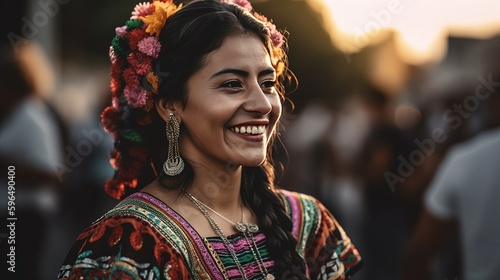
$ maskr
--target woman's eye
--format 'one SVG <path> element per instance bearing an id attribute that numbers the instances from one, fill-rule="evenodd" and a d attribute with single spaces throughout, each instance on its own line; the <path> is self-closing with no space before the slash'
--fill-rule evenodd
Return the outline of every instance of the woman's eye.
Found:
<path id="1" fill-rule="evenodd" d="M 238 89 L 243 87 L 241 82 L 236 80 L 232 80 L 234 81 L 229 81 L 222 84 L 221 87 L 226 88 L 238 88 Z"/>
<path id="2" fill-rule="evenodd" d="M 270 81 L 264 81 L 261 85 L 262 88 L 265 89 L 269 89 L 274 88 L 275 84 L 276 86 L 276 81 L 272 80 L 268 80 Z"/>

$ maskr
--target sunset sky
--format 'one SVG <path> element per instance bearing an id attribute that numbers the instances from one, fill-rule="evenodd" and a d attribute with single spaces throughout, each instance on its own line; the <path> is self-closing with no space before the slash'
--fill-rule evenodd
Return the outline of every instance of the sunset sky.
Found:
<path id="1" fill-rule="evenodd" d="M 331 10 L 331 18 L 324 20 L 331 23 L 333 39 L 340 48 L 347 52 L 354 52 L 375 41 L 380 31 L 391 29 L 397 32 L 397 42 L 400 52 L 405 60 L 412 63 L 419 63 L 439 59 L 442 55 L 445 48 L 445 40 L 448 35 L 477 38 L 486 38 L 500 33 L 500 1 L 492 0 L 464 0 L 460 1 L 446 0 L 437 1 L 427 0 L 352 0 L 348 1 L 334 0 L 325 0 L 323 4 L 318 0 L 312 0 L 320 6 L 325 5 Z"/>

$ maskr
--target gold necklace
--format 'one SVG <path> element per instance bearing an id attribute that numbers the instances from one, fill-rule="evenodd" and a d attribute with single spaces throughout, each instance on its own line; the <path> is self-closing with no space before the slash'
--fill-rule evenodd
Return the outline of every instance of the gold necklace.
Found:
<path id="1" fill-rule="evenodd" d="M 256 224 L 251 223 L 247 223 L 245 217 L 242 204 L 242 221 L 235 223 L 222 215 L 202 202 L 197 199 L 186 190 L 185 194 L 201 212 L 202 212 L 209 222 L 214 230 L 222 240 L 228 250 L 231 254 L 243 278 L 243 279 L 247 279 L 243 268 L 231 246 L 229 241 L 213 218 L 210 215 L 206 209 L 211 211 L 234 226 L 239 231 L 244 235 L 247 242 L 255 259 L 257 260 L 260 271 L 264 275 L 264 279 L 269 280 L 273 280 L 276 278 L 271 274 L 269 274 L 267 269 L 265 265 L 254 238 L 253 233 L 257 232 L 259 228 Z"/>

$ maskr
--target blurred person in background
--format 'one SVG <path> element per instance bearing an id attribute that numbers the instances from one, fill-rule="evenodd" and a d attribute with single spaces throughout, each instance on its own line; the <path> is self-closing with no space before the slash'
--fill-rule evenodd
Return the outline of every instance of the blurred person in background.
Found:
<path id="1" fill-rule="evenodd" d="M 375 280 L 399 279 L 399 273 L 400 261 L 409 235 L 414 224 L 417 206 L 401 196 L 398 188 L 392 189 L 384 176 L 386 171 L 397 172 L 398 156 L 407 156 L 409 148 L 408 141 L 402 131 L 395 126 L 388 123 L 380 123 L 371 128 L 362 147 L 356 172 L 362 188 L 363 198 L 365 205 L 365 214 L 362 228 L 363 236 L 363 243 L 367 260 L 365 273 L 366 279 Z"/>
<path id="2" fill-rule="evenodd" d="M 474 110 L 463 111 L 463 122 L 479 117 L 479 130 L 473 129 L 474 134 L 467 139 L 450 147 L 425 193 L 423 199 L 423 208 L 419 222 L 408 245 L 403 268 L 403 279 L 432 279 L 443 251 L 455 237 L 458 237 L 459 256 L 461 265 L 459 271 L 451 277 L 469 280 L 487 280 L 500 278 L 500 225 L 498 221 L 500 189 L 498 185 L 500 174 L 498 167 L 500 163 L 500 87 L 500 57 L 497 52 L 500 45 L 500 36 L 485 41 L 481 54 L 483 55 L 481 62 L 483 71 L 476 78 L 476 85 L 469 90 L 469 100 L 476 98 L 478 103 Z"/>
<path id="3" fill-rule="evenodd" d="M 373 85 L 364 88 L 360 93 L 361 103 L 367 115 L 367 127 L 351 166 L 351 175 L 359 186 L 363 204 L 363 219 L 360 228 L 362 243 L 361 251 L 366 255 L 367 262 L 365 268 L 362 272 L 363 279 L 374 280 L 397 280 L 400 259 L 414 220 L 416 206 L 408 201 L 401 193 L 400 186 L 391 186 L 384 176 L 387 171 L 397 173 L 398 163 L 397 156 L 407 156 L 411 146 L 404 131 L 397 127 L 392 118 L 391 95 Z"/>
<path id="4" fill-rule="evenodd" d="M 1 45 L 0 62 L 0 144 L 0 159 L 2 170 L 7 171 L 8 166 L 12 166 L 15 171 L 15 190 L 13 194 L 15 205 L 15 210 L 10 217 L 17 217 L 15 224 L 16 240 L 16 272 L 11 274 L 9 279 L 42 279 L 42 266 L 47 259 L 46 250 L 48 229 L 58 210 L 58 195 L 61 185 L 52 167 L 53 162 L 63 162 L 63 154 L 65 139 L 65 125 L 58 113 L 44 95 L 51 86 L 50 76 L 53 72 L 42 48 L 37 42 L 33 41 L 14 48 L 9 44 Z M 2 216 L 7 215 L 7 196 L 2 194 Z M 7 186 L 6 175 L 2 179 L 2 185 Z"/>
<path id="5" fill-rule="evenodd" d="M 435 261 L 444 245 L 450 240 L 454 233 L 459 233 L 462 259 L 463 279 L 486 280 L 500 278 L 499 238 L 500 234 L 500 225 L 497 221 L 500 208 L 498 201 L 500 194 L 498 184 L 500 177 L 498 170 L 500 155 L 500 129 L 494 129 L 482 133 L 467 142 L 455 145 L 447 154 L 425 196 L 424 206 L 425 208 L 408 249 L 406 257 L 404 279 L 430 279 L 431 273 L 435 267 Z"/>

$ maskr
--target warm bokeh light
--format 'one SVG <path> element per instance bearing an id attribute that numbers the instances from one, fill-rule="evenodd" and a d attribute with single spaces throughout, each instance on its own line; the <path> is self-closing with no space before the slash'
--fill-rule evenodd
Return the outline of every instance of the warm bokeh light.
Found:
<path id="1" fill-rule="evenodd" d="M 498 14 L 500 7 L 500 2 L 492 0 L 464 1 L 445 0 L 441 1 L 423 0 L 416 1 L 408 0 L 354 0 L 350 1 L 330 0 L 325 0 L 326 5 L 330 8 L 332 21 L 332 38 L 337 46 L 346 53 L 356 52 L 368 45 L 375 44 L 382 30 L 391 29 L 396 31 L 396 45 L 403 60 L 411 64 L 420 64 L 430 61 L 439 60 L 445 54 L 447 36 L 452 36 L 478 38 L 485 38 L 500 33 L 500 18 Z"/>

